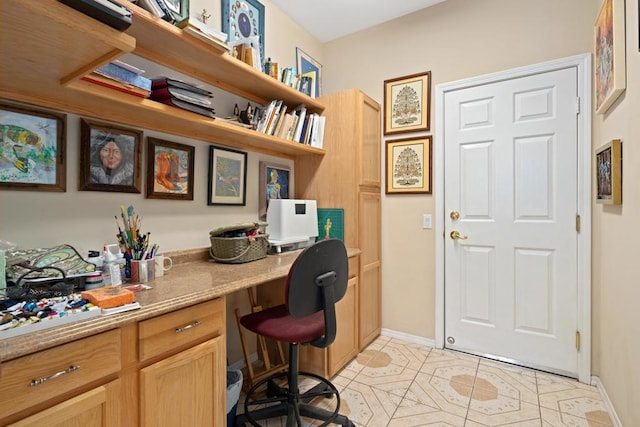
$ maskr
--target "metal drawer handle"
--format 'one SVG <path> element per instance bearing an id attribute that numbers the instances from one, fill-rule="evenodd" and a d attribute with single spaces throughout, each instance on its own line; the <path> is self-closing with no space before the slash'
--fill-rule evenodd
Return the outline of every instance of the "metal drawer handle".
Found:
<path id="1" fill-rule="evenodd" d="M 38 379 L 31 380 L 29 387 L 32 387 L 40 385 L 47 381 L 57 378 L 63 375 L 71 373 L 80 369 L 80 366 L 76 365 L 72 365 L 67 369 L 63 371 L 59 372 L 58 372 L 49 376 Z"/>
<path id="2" fill-rule="evenodd" d="M 178 328 L 174 329 L 176 333 L 180 333 L 192 328 L 199 326 L 201 323 L 200 321 L 196 321 L 191 324 Z"/>

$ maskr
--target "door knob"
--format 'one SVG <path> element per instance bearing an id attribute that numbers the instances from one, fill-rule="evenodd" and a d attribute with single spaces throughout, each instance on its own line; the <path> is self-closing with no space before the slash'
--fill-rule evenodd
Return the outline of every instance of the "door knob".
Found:
<path id="1" fill-rule="evenodd" d="M 458 220 L 460 215 L 458 211 L 451 211 L 450 214 L 450 218 L 453 220 Z"/>
<path id="2" fill-rule="evenodd" d="M 450 235 L 451 239 L 456 240 L 460 239 L 461 240 L 465 240 L 469 237 L 467 236 L 461 235 L 459 232 L 454 230 L 455 231 L 451 231 Z"/>

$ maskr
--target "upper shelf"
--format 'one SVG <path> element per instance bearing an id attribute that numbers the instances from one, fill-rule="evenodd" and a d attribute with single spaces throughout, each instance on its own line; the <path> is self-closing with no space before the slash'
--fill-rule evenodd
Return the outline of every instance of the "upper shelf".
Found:
<path id="1" fill-rule="evenodd" d="M 130 3 L 121 1 L 134 11 L 133 24 L 126 32 L 120 32 L 85 15 L 55 0 L 26 1 L 22 0 L 2 0 L 2 12 L 0 16 L 0 50 L 5 60 L 0 61 L 0 97 L 173 134 L 286 157 L 313 154 L 324 154 L 323 150 L 262 134 L 154 102 L 86 83 L 78 78 L 127 53 L 133 53 L 197 79 L 259 103 L 266 103 L 273 99 L 282 99 L 289 105 L 305 104 L 311 111 L 322 112 L 324 107 L 319 101 L 294 90 L 206 43 L 185 34 L 180 30 Z"/>

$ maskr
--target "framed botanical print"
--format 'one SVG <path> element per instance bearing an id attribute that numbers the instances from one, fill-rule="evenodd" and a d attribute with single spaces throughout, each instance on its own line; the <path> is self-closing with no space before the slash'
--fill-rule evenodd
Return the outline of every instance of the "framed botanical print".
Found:
<path id="1" fill-rule="evenodd" d="M 596 203 L 617 205 L 622 203 L 622 165 L 621 140 L 613 140 L 597 149 L 595 154 L 596 166 L 596 187 L 597 191 L 596 198 Z"/>
<path id="2" fill-rule="evenodd" d="M 209 163 L 208 196 L 208 205 L 236 205 L 245 206 L 246 202 L 246 179 L 247 153 L 222 147 L 210 146 Z"/>
<path id="3" fill-rule="evenodd" d="M 62 192 L 66 191 L 66 115 L 35 109 L 7 104 L 0 104 L 0 189 L 47 191 Z"/>
<path id="4" fill-rule="evenodd" d="M 147 174 L 146 197 L 153 199 L 194 200 L 194 159 L 195 147 L 174 142 L 147 137 Z"/>
<path id="5" fill-rule="evenodd" d="M 625 0 L 604 0 L 594 26 L 594 44 L 595 60 L 594 69 L 596 114 L 604 114 L 626 88 L 625 30 Z"/>
<path id="6" fill-rule="evenodd" d="M 286 166 L 272 164 L 265 162 L 259 162 L 259 218 L 265 219 L 270 199 L 289 199 L 291 192 L 290 183 L 293 182 L 290 168 Z"/>
<path id="7" fill-rule="evenodd" d="M 420 138 L 410 138 L 387 141 L 386 146 L 386 194 L 411 194 L 422 193 L 431 194 L 432 190 L 431 182 L 432 154 L 432 136 L 428 136 Z"/>
<path id="8" fill-rule="evenodd" d="M 431 82 L 431 71 L 426 72 L 388 80 L 384 81 L 384 135 L 389 135 L 409 132 L 430 131 L 430 104 Z"/>
<path id="9" fill-rule="evenodd" d="M 80 168 L 79 191 L 101 191 L 137 193 L 141 193 L 141 171 L 142 131 L 117 126 L 86 119 L 81 119 L 80 137 L 81 147 Z"/>
<path id="10" fill-rule="evenodd" d="M 264 6 L 258 0 L 221 0 L 222 31 L 228 34 L 228 41 L 231 45 L 235 40 L 247 39 L 258 36 L 259 37 L 260 55 L 261 62 L 265 60 L 265 39 L 264 35 L 265 21 L 265 17 Z"/>

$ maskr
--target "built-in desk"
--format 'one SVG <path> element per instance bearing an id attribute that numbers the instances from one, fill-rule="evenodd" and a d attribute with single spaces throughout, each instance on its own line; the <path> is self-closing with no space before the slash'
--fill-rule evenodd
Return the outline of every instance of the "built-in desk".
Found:
<path id="1" fill-rule="evenodd" d="M 136 292 L 136 299 L 141 305 L 140 309 L 76 322 L 3 340 L 0 344 L 0 427 L 27 418 L 23 425 L 35 425 L 53 417 L 76 417 L 83 425 L 132 426 L 157 425 L 158 417 L 165 417 L 165 421 L 172 416 L 171 409 L 182 398 L 186 405 L 207 395 L 211 402 L 204 417 L 195 412 L 191 425 L 222 425 L 226 415 L 224 409 L 224 368 L 226 364 L 225 325 L 226 314 L 225 295 L 254 286 L 285 278 L 299 251 L 287 252 L 244 264 L 221 264 L 210 261 L 205 249 L 164 254 L 173 258 L 173 267 L 163 276 L 148 283 L 154 289 Z M 347 249 L 351 266 L 359 253 L 359 249 Z M 197 378 L 197 385 L 188 382 Z M 9 403 L 18 398 L 16 406 Z"/>

